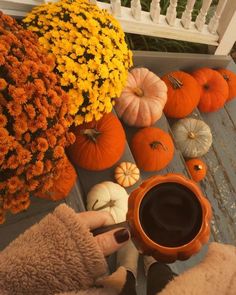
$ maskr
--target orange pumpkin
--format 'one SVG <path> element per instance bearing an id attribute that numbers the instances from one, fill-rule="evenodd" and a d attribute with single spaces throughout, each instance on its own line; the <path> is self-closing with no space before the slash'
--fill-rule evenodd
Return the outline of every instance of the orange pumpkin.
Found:
<path id="1" fill-rule="evenodd" d="M 209 68 L 201 68 L 192 73 L 193 77 L 197 80 L 201 87 L 201 94 L 200 101 L 198 107 L 202 112 L 213 112 L 218 110 L 223 107 L 227 99 L 229 94 L 229 90 L 227 82 L 224 79 L 220 73 L 216 71 Z"/>
<path id="2" fill-rule="evenodd" d="M 168 88 L 168 97 L 167 102 L 164 108 L 164 112 L 166 116 L 173 118 L 181 118 L 185 117 L 191 113 L 197 106 L 199 102 L 200 98 L 200 92 L 201 90 L 196 80 L 190 75 L 182 71 L 176 71 L 167 74 L 161 78 L 166 84 Z"/>
<path id="3" fill-rule="evenodd" d="M 197 159 L 191 159 L 186 161 L 186 165 L 191 175 L 193 180 L 197 182 L 198 182 L 205 178 L 207 170 L 207 167 L 205 163 L 200 159 L 196 158 Z"/>
<path id="4" fill-rule="evenodd" d="M 76 137 L 75 143 L 68 148 L 69 155 L 72 161 L 77 165 L 83 168 L 90 170 L 101 170 L 106 169 L 114 165 L 121 157 L 124 151 L 126 142 L 125 133 L 121 124 L 118 118 L 114 114 L 110 113 L 105 115 L 99 121 L 95 121 L 77 126 L 73 130 Z"/>
<path id="5" fill-rule="evenodd" d="M 53 180 L 53 185 L 48 191 L 44 192 L 39 192 L 35 194 L 35 196 L 41 198 L 45 199 L 49 199 L 55 201 L 63 199 L 68 196 L 68 195 L 75 184 L 77 178 L 77 174 L 74 168 L 68 159 L 66 159 L 65 165 L 59 177 L 59 178 Z"/>
<path id="6" fill-rule="evenodd" d="M 162 169 L 166 167 L 172 159 L 174 155 L 174 145 L 171 137 L 169 134 L 158 128 L 152 127 L 148 127 L 143 129 L 142 129 L 136 133 L 132 139 L 131 147 L 137 166 L 145 171 L 157 171 Z"/>
<path id="7" fill-rule="evenodd" d="M 227 69 L 218 69 L 217 71 L 221 74 L 227 83 L 229 88 L 229 94 L 227 100 L 227 101 L 231 100 L 236 97 L 236 74 L 233 72 Z"/>
<path id="8" fill-rule="evenodd" d="M 127 83 L 120 97 L 116 101 L 115 109 L 118 115 L 127 125 L 139 127 L 145 127 L 153 125 L 162 115 L 163 108 L 166 102 L 167 98 L 167 88 L 164 82 L 156 75 L 152 72 L 145 68 L 135 68 L 128 74 Z"/>

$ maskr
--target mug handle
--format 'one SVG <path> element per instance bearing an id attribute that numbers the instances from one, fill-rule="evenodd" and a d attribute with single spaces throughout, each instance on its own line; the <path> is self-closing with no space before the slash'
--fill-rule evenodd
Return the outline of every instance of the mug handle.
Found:
<path id="1" fill-rule="evenodd" d="M 125 222 L 122 222 L 114 224 L 107 226 L 102 227 L 94 229 L 95 230 L 91 230 L 91 233 L 94 235 L 92 236 L 96 236 L 98 235 L 109 231 L 117 228 L 125 228 L 129 230 L 130 230 L 129 225 L 127 221 L 123 221 Z"/>

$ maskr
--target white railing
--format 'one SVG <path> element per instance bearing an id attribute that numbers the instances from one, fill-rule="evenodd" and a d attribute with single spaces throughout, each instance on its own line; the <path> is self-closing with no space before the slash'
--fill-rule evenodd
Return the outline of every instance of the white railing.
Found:
<path id="1" fill-rule="evenodd" d="M 230 51 L 236 39 L 236 0 L 219 0 L 217 7 L 213 16 L 210 20 L 209 24 L 206 24 L 206 16 L 213 0 L 203 0 L 203 4 L 195 22 L 192 21 L 192 12 L 196 0 L 188 0 L 185 10 L 180 18 L 177 18 L 176 8 L 177 10 L 178 0 L 171 0 L 165 16 L 160 13 L 160 0 L 152 0 L 150 8 L 150 12 L 143 11 L 139 0 L 131 0 L 131 7 L 123 7 L 120 0 L 110 0 L 112 3 L 107 3 L 91 0 L 91 2 L 96 4 L 100 7 L 107 10 L 115 16 L 119 21 L 125 32 L 130 33 L 188 41 L 212 45 L 216 46 L 215 54 L 222 55 L 227 55 Z M 54 2 L 58 0 L 0 0 L 0 8 L 3 12 L 13 16 L 22 17 L 36 5 L 46 2 Z"/>

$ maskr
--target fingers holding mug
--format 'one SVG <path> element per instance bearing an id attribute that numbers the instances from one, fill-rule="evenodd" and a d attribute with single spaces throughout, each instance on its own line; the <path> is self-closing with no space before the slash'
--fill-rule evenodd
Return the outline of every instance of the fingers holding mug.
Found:
<path id="1" fill-rule="evenodd" d="M 130 234 L 128 230 L 125 228 L 120 228 L 118 229 L 112 230 L 102 234 L 97 235 L 95 238 L 100 248 L 104 255 L 105 256 L 107 256 L 115 252 L 121 248 L 130 238 Z"/>

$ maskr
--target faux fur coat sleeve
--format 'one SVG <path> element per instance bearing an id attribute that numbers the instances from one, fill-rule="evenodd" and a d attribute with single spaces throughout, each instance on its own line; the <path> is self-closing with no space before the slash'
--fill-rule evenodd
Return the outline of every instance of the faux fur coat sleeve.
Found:
<path id="1" fill-rule="evenodd" d="M 107 265 L 103 255 L 91 234 L 84 224 L 78 221 L 78 215 L 70 208 L 65 205 L 60 205 L 54 212 L 48 215 L 37 224 L 33 226 L 9 245 L 7 248 L 0 253 L 0 294 L 18 295 L 34 295 L 41 294 L 46 295 L 64 292 L 84 290 L 89 288 L 94 285 L 94 281 L 99 277 L 107 273 Z M 87 290 L 86 293 L 82 292 L 81 294 L 89 294 Z M 91 294 L 96 294 L 96 292 L 91 291 Z"/>

